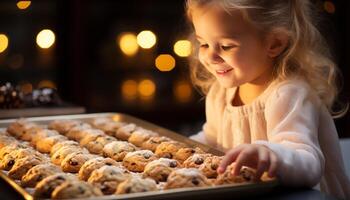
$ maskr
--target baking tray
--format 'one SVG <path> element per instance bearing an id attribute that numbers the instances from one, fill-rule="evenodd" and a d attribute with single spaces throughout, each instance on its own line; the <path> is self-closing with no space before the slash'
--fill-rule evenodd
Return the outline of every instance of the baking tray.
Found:
<path id="1" fill-rule="evenodd" d="M 98 197 L 98 199 L 108 200 L 115 199 L 148 199 L 152 200 L 165 199 L 179 199 L 183 200 L 188 199 L 194 199 L 223 198 L 227 197 L 230 199 L 235 198 L 250 197 L 269 193 L 277 189 L 279 185 L 278 180 L 272 180 L 257 183 L 253 183 L 231 184 L 215 186 L 195 188 L 185 188 L 165 190 L 130 194 L 117 195 L 113 195 Z M 216 149 L 190 139 L 177 133 L 140 119 L 123 113 L 96 113 L 92 114 L 65 115 L 53 116 L 33 117 L 25 118 L 29 121 L 42 125 L 46 125 L 53 120 L 72 119 L 87 122 L 94 118 L 103 117 L 111 117 L 116 121 L 131 123 L 133 123 L 141 127 L 157 132 L 161 135 L 166 136 L 177 141 L 185 143 L 192 147 L 198 147 L 209 153 L 220 156 L 224 155 L 224 153 Z M 22 188 L 18 183 L 7 176 L 6 173 L 0 170 L 0 177 L 10 185 L 27 200 L 37 199 L 31 195 L 31 191 L 28 189 Z M 6 129 L 9 125 L 17 120 L 17 119 L 12 119 L 0 120 L 0 131 Z"/>

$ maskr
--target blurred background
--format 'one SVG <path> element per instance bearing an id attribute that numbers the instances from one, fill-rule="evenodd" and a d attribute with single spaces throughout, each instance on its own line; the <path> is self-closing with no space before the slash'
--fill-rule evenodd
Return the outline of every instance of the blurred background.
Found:
<path id="1" fill-rule="evenodd" d="M 184 14 L 184 0 L 130 0 L 126 1 L 106 0 L 36 0 L 30 1 L 0 0 L 0 118 L 7 118 L 12 114 L 23 116 L 27 112 L 46 115 L 45 109 L 54 110 L 69 113 L 119 112 L 129 114 L 186 135 L 190 135 L 200 131 L 205 120 L 204 98 L 191 86 L 188 71 L 187 57 L 190 53 L 191 45 L 185 38 L 188 31 Z M 348 0 L 313 0 L 321 8 L 323 19 L 320 23 L 320 28 L 333 50 L 336 61 L 339 65 L 344 77 L 343 89 L 340 95 L 340 100 L 345 103 L 350 101 L 350 45 L 349 38 L 350 4 Z M 344 117 L 335 121 L 340 137 L 350 137 L 350 113 Z M 39 111 L 34 109 L 43 108 Z"/>

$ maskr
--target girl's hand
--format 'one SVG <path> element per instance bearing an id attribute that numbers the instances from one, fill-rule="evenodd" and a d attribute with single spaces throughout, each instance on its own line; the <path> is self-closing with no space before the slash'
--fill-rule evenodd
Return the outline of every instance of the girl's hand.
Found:
<path id="1" fill-rule="evenodd" d="M 265 171 L 268 171 L 268 177 L 275 177 L 276 171 L 278 164 L 278 159 L 275 153 L 268 148 L 262 145 L 254 144 L 242 144 L 231 150 L 227 152 L 220 164 L 218 169 L 218 173 L 222 173 L 227 169 L 225 168 L 233 162 L 235 162 L 234 170 L 232 171 L 233 175 L 238 175 L 243 165 L 244 166 L 250 167 L 256 169 L 256 179 L 259 180 L 262 175 Z"/>

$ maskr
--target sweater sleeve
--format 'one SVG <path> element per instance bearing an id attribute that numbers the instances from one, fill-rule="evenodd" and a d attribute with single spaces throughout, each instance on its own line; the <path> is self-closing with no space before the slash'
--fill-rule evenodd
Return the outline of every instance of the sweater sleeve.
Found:
<path id="1" fill-rule="evenodd" d="M 255 141 L 256 144 L 261 144 L 266 146 L 276 153 L 278 160 L 277 176 L 283 184 L 291 186 L 305 186 L 312 187 L 319 183 L 323 173 L 325 161 L 318 142 L 319 100 L 313 96 L 305 85 L 301 84 L 287 84 L 277 89 L 267 101 L 265 107 L 265 116 L 266 120 L 268 141 Z"/>

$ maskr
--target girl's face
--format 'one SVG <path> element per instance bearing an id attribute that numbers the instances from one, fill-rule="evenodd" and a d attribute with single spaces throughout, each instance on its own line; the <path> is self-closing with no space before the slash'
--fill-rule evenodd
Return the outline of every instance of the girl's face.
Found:
<path id="1" fill-rule="evenodd" d="M 241 12 L 235 11 L 230 15 L 221 8 L 213 6 L 209 8 L 194 9 L 192 13 L 192 21 L 194 25 L 195 31 L 199 44 L 199 60 L 211 74 L 212 73 L 223 87 L 228 88 L 239 86 L 246 83 L 250 83 L 254 84 L 261 83 L 265 83 L 271 78 L 273 61 L 268 55 L 266 46 L 263 38 L 253 26 L 243 18 Z"/>

